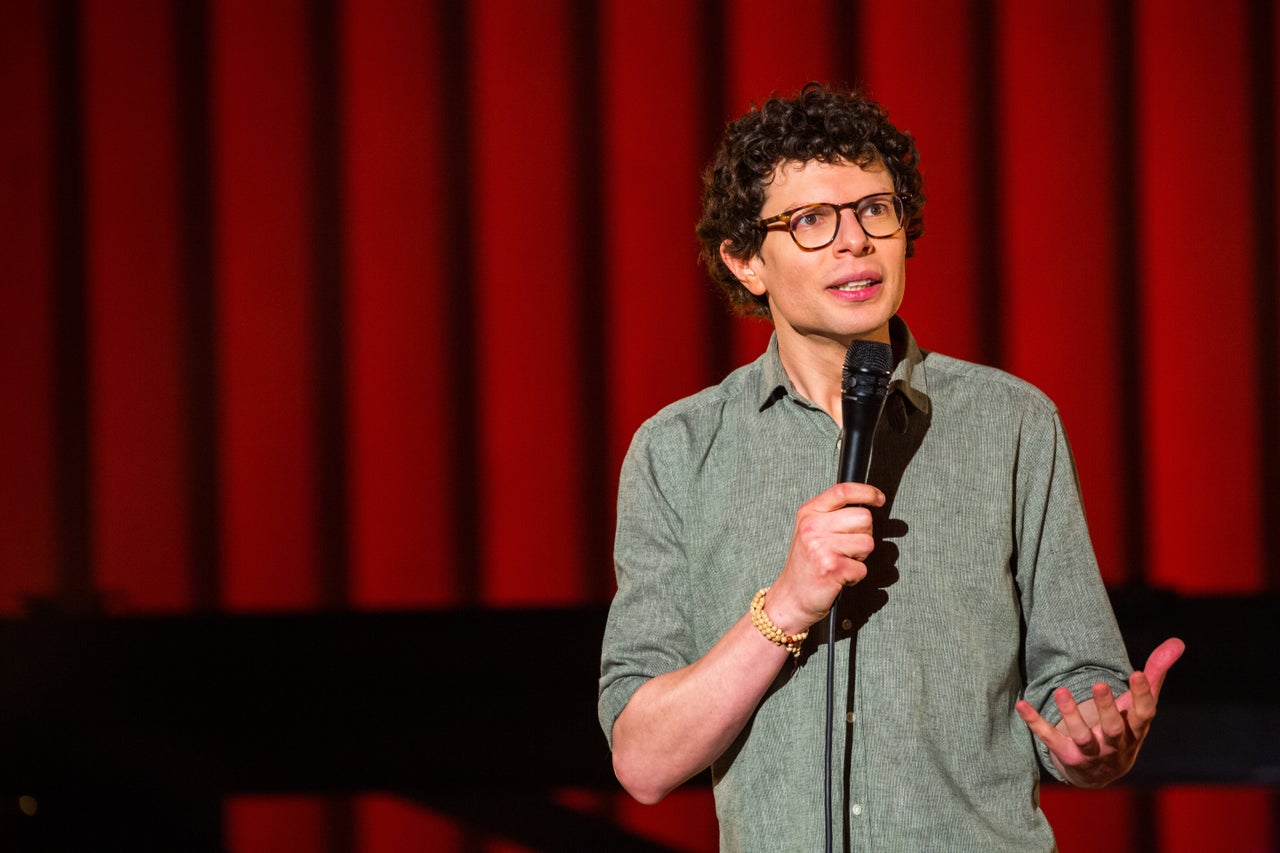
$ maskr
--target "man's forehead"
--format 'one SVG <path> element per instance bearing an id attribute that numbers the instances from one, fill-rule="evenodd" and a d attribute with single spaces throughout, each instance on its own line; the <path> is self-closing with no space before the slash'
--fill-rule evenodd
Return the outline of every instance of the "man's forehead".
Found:
<path id="1" fill-rule="evenodd" d="M 889 173 L 884 161 L 877 156 L 864 164 L 842 159 L 830 161 L 813 159 L 809 160 L 782 160 L 775 166 L 772 173 L 764 184 L 765 199 L 774 196 L 774 190 L 792 185 L 797 179 L 811 174 L 838 173 L 850 169 L 858 169 L 862 172 L 871 175 Z"/>

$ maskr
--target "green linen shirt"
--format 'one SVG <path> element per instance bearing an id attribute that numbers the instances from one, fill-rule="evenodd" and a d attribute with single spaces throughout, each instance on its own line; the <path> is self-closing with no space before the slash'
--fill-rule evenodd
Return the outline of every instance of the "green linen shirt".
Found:
<path id="1" fill-rule="evenodd" d="M 1130 666 L 1094 559 L 1069 446 L 1052 402 L 1031 385 L 1000 371 L 919 349 L 903 321 L 893 319 L 895 366 L 889 399 L 877 430 L 869 480 L 886 494 L 887 504 L 873 513 L 877 544 L 864 580 L 841 595 L 835 643 L 834 831 L 838 850 L 1054 850 L 1054 837 L 1040 808 L 1037 757 L 1052 773 L 1047 754 L 1013 710 L 1023 696 L 1052 723 L 1059 718 L 1051 691 L 1063 685 L 1082 701 L 1097 680 L 1123 692 Z M 785 562 L 798 506 L 833 483 L 842 432 L 827 414 L 797 393 L 779 361 L 776 336 L 762 356 L 712 387 L 663 409 L 639 429 L 625 459 L 620 480 L 615 557 L 618 589 L 609 614 L 603 649 L 598 712 L 605 734 L 644 681 L 695 662 L 744 614 L 755 591 L 775 580 Z M 744 731 L 711 766 L 722 851 L 822 851 L 824 844 L 823 765 L 828 639 L 825 620 L 813 626 L 797 662 L 785 664 Z"/>

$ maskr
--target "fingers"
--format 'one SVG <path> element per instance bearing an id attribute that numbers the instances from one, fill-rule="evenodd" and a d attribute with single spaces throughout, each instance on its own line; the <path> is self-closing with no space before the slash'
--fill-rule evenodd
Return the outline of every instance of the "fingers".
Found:
<path id="1" fill-rule="evenodd" d="M 873 520 L 869 509 L 858 506 L 843 506 L 833 511 L 806 511 L 802 509 L 797 518 L 797 534 L 806 537 L 818 537 L 830 534 L 865 534 L 869 536 L 873 528 Z"/>
<path id="2" fill-rule="evenodd" d="M 860 563 L 865 563 L 874 549 L 875 545 L 874 538 L 869 534 L 840 534 L 833 537 L 833 544 L 838 553 L 851 560 Z M 861 571 L 865 575 L 865 565 Z"/>
<path id="3" fill-rule="evenodd" d="M 1131 709 L 1129 720 L 1130 727 L 1141 740 L 1155 715 L 1159 692 L 1168 671 L 1186 649 L 1184 643 L 1179 638 L 1170 638 L 1155 649 L 1148 658 L 1144 670 L 1134 672 L 1129 679 L 1130 691 L 1120 699 L 1120 707 Z"/>
<path id="4" fill-rule="evenodd" d="M 1025 700 L 1019 700 L 1015 705 L 1015 710 L 1035 736 L 1039 739 L 1050 749 L 1056 751 L 1066 739 L 1057 729 L 1052 726 Z"/>
<path id="5" fill-rule="evenodd" d="M 853 483 L 839 483 L 816 496 L 809 502 L 817 510 L 831 512 L 847 506 L 883 506 L 886 497 L 880 490 L 867 484 Z"/>
<path id="6" fill-rule="evenodd" d="M 1097 744 L 1090 726 L 1084 719 L 1070 691 L 1064 687 L 1060 687 L 1054 693 L 1054 698 L 1062 716 L 1061 724 L 1065 728 L 1067 736 L 1083 751 L 1092 748 Z"/>
<path id="7" fill-rule="evenodd" d="M 1093 686 L 1092 693 L 1095 709 L 1098 715 L 1098 725 L 1105 743 L 1113 748 L 1119 748 L 1125 740 L 1128 733 L 1129 727 L 1119 709 L 1110 688 L 1106 684 L 1099 682 Z"/>
<path id="8" fill-rule="evenodd" d="M 1150 692 L 1154 697 L 1158 697 L 1165 677 L 1168 671 L 1181 656 L 1185 649 L 1185 644 L 1179 638 L 1170 638 L 1164 642 L 1151 653 L 1142 671 L 1150 686 Z"/>
<path id="9" fill-rule="evenodd" d="M 875 547 L 871 510 L 863 506 L 829 502 L 834 493 L 841 502 L 840 493 L 828 490 L 798 509 L 794 542 L 810 561 L 821 567 L 824 572 L 839 574 L 847 569 L 846 560 L 865 561 Z M 855 490 L 865 489 L 882 498 L 877 490 L 857 484 L 844 484 Z M 859 567 L 859 572 L 865 572 L 865 567 Z"/>
<path id="10" fill-rule="evenodd" d="M 798 518 L 794 539 L 793 551 L 797 550 L 825 572 L 838 571 L 846 558 L 860 561 L 865 560 L 874 549 L 875 541 L 871 531 L 872 525 L 868 510 L 850 506 L 835 513 L 812 514 Z"/>

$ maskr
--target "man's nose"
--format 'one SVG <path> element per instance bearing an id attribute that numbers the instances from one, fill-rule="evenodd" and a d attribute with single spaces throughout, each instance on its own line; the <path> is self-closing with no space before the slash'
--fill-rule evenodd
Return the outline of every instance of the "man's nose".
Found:
<path id="1" fill-rule="evenodd" d="M 871 247 L 871 241 L 858 220 L 854 208 L 845 208 L 838 213 L 842 217 L 836 242 L 839 249 L 846 249 L 861 255 Z"/>

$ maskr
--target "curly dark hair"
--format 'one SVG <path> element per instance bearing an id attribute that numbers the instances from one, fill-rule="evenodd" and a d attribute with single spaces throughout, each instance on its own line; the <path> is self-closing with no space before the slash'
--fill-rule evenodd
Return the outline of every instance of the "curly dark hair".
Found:
<path id="1" fill-rule="evenodd" d="M 914 241 L 923 234 L 923 181 L 918 169 L 919 155 L 912 135 L 896 128 L 888 119 L 887 110 L 858 91 L 810 83 L 793 97 L 773 97 L 728 125 L 716 156 L 703 177 L 702 214 L 696 229 L 702 246 L 700 255 L 714 282 L 737 315 L 769 318 L 768 299 L 751 294 L 736 278 L 720 258 L 720 246 L 728 239 L 728 252 L 736 257 L 748 258 L 758 253 L 766 233 L 755 225 L 764 202 L 765 190 L 779 165 L 785 162 L 853 163 L 864 167 L 878 161 L 886 165 L 898 193 L 908 196 L 905 206 L 906 257 L 913 255 Z"/>

